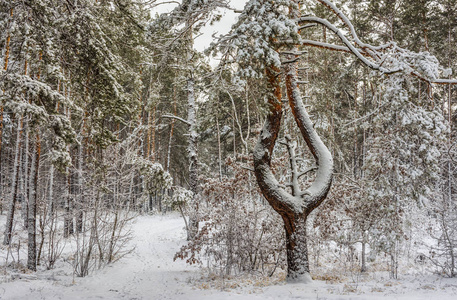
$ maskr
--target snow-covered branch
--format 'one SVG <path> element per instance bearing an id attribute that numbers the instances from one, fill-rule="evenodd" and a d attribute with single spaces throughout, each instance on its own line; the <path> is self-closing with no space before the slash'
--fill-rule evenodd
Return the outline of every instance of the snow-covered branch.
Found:
<path id="1" fill-rule="evenodd" d="M 321 18 L 315 17 L 305 17 L 300 19 L 305 22 L 317 23 L 323 25 L 335 33 L 351 52 L 361 61 L 371 69 L 380 71 L 387 74 L 395 73 L 403 70 L 403 67 L 395 67 L 391 69 L 386 68 L 382 66 L 382 65 L 372 61 L 365 57 L 366 55 L 375 60 L 376 61 L 380 61 L 377 59 L 378 53 L 372 50 L 362 49 L 366 54 L 365 55 L 350 42 L 343 32 L 336 27 L 327 20 Z"/>
<path id="2" fill-rule="evenodd" d="M 333 32 L 342 42 L 344 46 L 325 43 L 309 40 L 302 40 L 300 44 L 310 46 L 351 53 L 371 69 L 379 71 L 385 74 L 391 74 L 399 72 L 405 72 L 431 84 L 457 84 L 457 80 L 438 78 L 438 70 L 443 70 L 439 65 L 435 57 L 426 52 L 416 53 L 407 50 L 397 46 L 395 42 L 391 42 L 377 46 L 370 45 L 362 42 L 358 36 L 352 24 L 345 14 L 332 3 L 327 0 L 317 0 L 335 14 L 349 30 L 349 37 L 328 20 L 311 16 L 300 17 L 296 22 L 303 27 L 303 23 L 317 24 L 321 24 Z M 290 44 L 294 41 L 285 41 Z M 444 73 L 449 72 L 445 69 Z"/>
<path id="3" fill-rule="evenodd" d="M 178 120 L 190 126 L 191 124 L 190 122 L 177 116 L 173 115 L 170 115 L 166 114 L 161 116 L 164 118 L 170 118 Z"/>

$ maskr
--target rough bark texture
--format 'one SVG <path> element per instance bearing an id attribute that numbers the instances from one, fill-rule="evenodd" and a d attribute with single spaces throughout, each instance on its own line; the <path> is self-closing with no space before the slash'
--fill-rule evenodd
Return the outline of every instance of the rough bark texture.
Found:
<path id="1" fill-rule="evenodd" d="M 309 282 L 311 281 L 308 256 L 306 226 L 306 215 L 302 214 L 296 215 L 291 219 L 287 218 L 284 221 L 286 225 L 285 227 L 286 231 L 286 245 L 287 257 L 288 273 L 287 278 L 289 282 Z"/>

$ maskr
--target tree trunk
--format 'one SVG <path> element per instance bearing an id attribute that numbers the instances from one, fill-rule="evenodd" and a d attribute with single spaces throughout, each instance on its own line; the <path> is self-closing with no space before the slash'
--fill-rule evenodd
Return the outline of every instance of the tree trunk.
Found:
<path id="1" fill-rule="evenodd" d="M 309 282 L 311 281 L 308 255 L 306 225 L 306 216 L 303 214 L 299 215 L 294 215 L 291 217 L 283 217 L 285 225 L 286 237 L 286 245 L 287 257 L 288 273 L 287 278 L 289 282 Z"/>
<path id="2" fill-rule="evenodd" d="M 71 196 L 72 198 L 71 183 L 72 185 L 70 172 L 67 167 L 67 193 L 65 197 L 65 203 L 64 230 L 64 237 L 70 237 L 68 236 L 74 233 L 73 219 L 72 212 L 72 201 Z"/>
<path id="3" fill-rule="evenodd" d="M 40 160 L 41 148 L 40 138 L 37 133 L 36 140 L 36 144 L 34 160 L 34 173 L 30 175 L 33 176 L 33 188 L 32 192 L 30 196 L 28 208 L 28 256 L 27 267 L 29 270 L 36 271 L 37 259 L 36 236 L 36 224 L 37 200 L 38 184 L 39 164 Z"/>
<path id="4" fill-rule="evenodd" d="M 50 218 L 54 218 L 56 208 L 55 201 L 53 196 L 54 178 L 54 165 L 52 161 L 50 166 L 49 185 L 48 203 L 49 207 L 49 214 Z"/>
<path id="5" fill-rule="evenodd" d="M 32 174 L 32 166 L 29 173 L 29 123 L 26 119 L 24 127 L 25 127 L 24 133 L 25 139 L 25 143 L 22 156 L 23 165 L 22 169 L 21 190 L 22 195 L 21 202 L 21 211 L 24 223 L 24 228 L 28 228 L 28 204 L 30 196 L 30 191 L 32 188 L 30 183 L 33 182 L 33 178 L 31 178 Z"/>
<path id="6" fill-rule="evenodd" d="M 157 123 L 156 118 L 156 112 L 157 106 L 155 105 L 153 109 L 152 118 L 152 123 L 150 128 L 151 132 L 150 138 L 151 148 L 151 157 L 147 157 L 153 162 L 155 162 L 157 158 L 156 155 L 156 153 L 160 150 L 156 150 L 156 146 L 155 142 L 156 140 L 155 136 L 156 132 L 155 124 Z M 160 149 L 160 145 L 159 143 L 159 148 L 157 149 Z M 159 134 L 159 138 L 160 140 L 160 136 Z"/>
<path id="7" fill-rule="evenodd" d="M 189 134 L 189 142 L 187 150 L 189 159 L 189 185 L 190 189 L 193 193 L 194 200 L 193 203 L 195 206 L 194 212 L 189 216 L 189 222 L 188 241 L 194 238 L 198 232 L 198 205 L 194 198 L 197 197 L 198 187 L 198 158 L 197 160 L 198 146 L 197 148 L 198 139 L 196 119 L 196 107 L 194 89 L 194 80 L 191 76 L 187 81 L 188 110 Z"/>
<path id="8" fill-rule="evenodd" d="M 84 204 L 83 181 L 82 174 L 83 170 L 82 163 L 83 159 L 83 155 L 82 140 L 78 148 L 78 175 L 77 173 L 78 180 L 78 198 L 76 217 L 76 229 L 78 233 L 82 233 L 83 231 L 83 219 L 84 215 L 83 210 Z"/>
<path id="9" fill-rule="evenodd" d="M 2 151 L 3 133 L 3 105 L 0 104 L 0 158 L 2 158 Z M 3 179 L 4 173 L 2 169 L 2 159 L 0 159 L 0 206 L 3 206 Z M 0 212 L 4 211 L 3 210 L 2 208 Z"/>
<path id="10" fill-rule="evenodd" d="M 19 175 L 20 161 L 21 159 L 20 154 L 21 142 L 23 126 L 23 119 L 21 116 L 18 120 L 17 129 L 16 148 L 14 164 L 13 171 L 14 169 L 12 187 L 13 191 L 12 193 L 12 197 L 9 203 L 5 232 L 3 244 L 6 245 L 10 245 L 12 235 L 13 221 L 14 223 L 15 205 L 17 200 Z"/>
<path id="11" fill-rule="evenodd" d="M 3 132 L 3 116 L 4 108 L 2 104 L 0 102 L 0 158 L 2 157 L 2 152 Z M 4 63 L 4 68 L 3 66 L 4 71 L 7 71 L 8 67 L 9 54 L 10 50 L 10 45 L 11 35 L 9 32 L 7 38 L 6 43 L 6 47 Z M 0 159 L 0 200 L 1 212 L 3 211 L 3 178 L 4 174 L 2 171 L 2 159 Z M 10 12 L 10 17 L 13 17 L 13 9 L 11 9 Z"/>
<path id="12" fill-rule="evenodd" d="M 367 271 L 366 262 L 366 244 L 365 235 L 363 232 L 362 237 L 362 246 L 361 253 L 361 273 L 363 273 Z"/>
<path id="13" fill-rule="evenodd" d="M 150 160 L 151 150 L 152 129 L 151 118 L 151 113 L 150 108 L 149 108 L 147 120 L 147 142 L 146 157 L 149 161 Z"/>
<path id="14" fill-rule="evenodd" d="M 171 120 L 171 126 L 170 130 L 168 147 L 167 156 L 166 171 L 170 172 L 170 171 L 171 149 L 172 145 L 174 130 L 175 120 L 173 117 Z M 176 116 L 177 102 L 176 88 L 177 87 L 173 86 L 173 115 Z"/>
<path id="15" fill-rule="evenodd" d="M 309 265 L 307 247 L 306 221 L 307 217 L 326 197 L 331 185 L 333 170 L 333 160 L 329 151 L 317 134 L 304 106 L 301 94 L 298 87 L 297 62 L 284 65 L 285 81 L 289 105 L 301 134 L 314 158 L 317 166 L 315 179 L 305 191 L 300 191 L 298 184 L 294 181 L 302 174 L 293 164 L 295 154 L 292 147 L 288 147 L 291 164 L 292 178 L 290 184 L 292 188 L 292 193 L 287 192 L 285 187 L 278 182 L 271 167 L 272 154 L 279 132 L 283 109 L 281 96 L 282 92 L 280 71 L 277 67 L 271 66 L 266 69 L 266 75 L 271 91 L 268 97 L 269 110 L 261 133 L 253 152 L 255 173 L 260 189 L 267 200 L 276 212 L 280 214 L 283 220 L 286 233 L 286 241 L 288 272 L 287 280 L 293 282 L 308 282 L 312 279 L 309 274 Z M 290 51 L 298 54 L 287 55 L 287 61 L 298 60 L 299 50 L 295 46 Z M 300 17 L 299 10 L 291 9 L 290 17 L 294 19 Z"/>
<path id="16" fill-rule="evenodd" d="M 6 49 L 4 63 L 4 70 L 6 71 L 8 67 L 9 55 L 10 51 L 10 47 L 11 35 L 9 31 L 7 36 L 6 43 Z M 10 16 L 12 19 L 14 12 L 12 8 L 10 11 Z"/>
<path id="17" fill-rule="evenodd" d="M 218 115 L 216 115 L 216 125 L 217 133 L 218 151 L 218 158 L 219 176 L 219 180 L 222 181 L 222 163 L 221 144 L 221 140 L 219 123 L 218 119 Z M 234 137 L 235 139 L 235 134 Z"/>

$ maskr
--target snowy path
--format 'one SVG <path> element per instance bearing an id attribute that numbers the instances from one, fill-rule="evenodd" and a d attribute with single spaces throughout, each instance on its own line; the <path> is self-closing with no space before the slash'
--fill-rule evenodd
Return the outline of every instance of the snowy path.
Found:
<path id="1" fill-rule="evenodd" d="M 185 299 L 184 294 L 193 290 L 186 282 L 191 275 L 197 276 L 197 269 L 188 266 L 182 261 L 173 262 L 173 255 L 180 247 L 185 239 L 182 222 L 177 217 L 163 216 L 145 216 L 138 218 L 133 226 L 134 236 L 132 243 L 135 247 L 134 251 L 120 261 L 94 273 L 84 278 L 76 278 L 73 284 L 73 278 L 66 276 L 60 276 L 57 270 L 52 277 L 58 277 L 57 281 L 41 280 L 18 280 L 8 283 L 0 284 L 0 299 L 147 299 Z"/>
<path id="2" fill-rule="evenodd" d="M 120 261 L 115 263 L 84 278 L 74 278 L 62 275 L 62 270 L 48 271 L 35 275 L 24 275 L 22 279 L 6 283 L 0 283 L 0 299 L 133 299 L 223 299 L 218 291 L 210 290 L 204 291 L 194 288 L 190 281 L 193 278 L 201 276 L 198 268 L 190 266 L 180 260 L 173 262 L 174 253 L 178 251 L 185 241 L 185 236 L 182 219 L 176 215 L 169 216 L 140 216 L 133 226 L 134 236 L 132 243 L 135 247 L 134 251 Z"/>
<path id="3" fill-rule="evenodd" d="M 176 214 L 167 216 L 140 216 L 133 226 L 135 250 L 125 258 L 84 278 L 73 278 L 68 275 L 69 266 L 55 270 L 39 272 L 35 275 L 26 275 L 21 279 L 16 279 L 10 282 L 0 283 L 0 299 L 134 299 L 148 299 L 155 300 L 170 299 L 185 300 L 234 299 L 238 300 L 265 299 L 397 299 L 405 300 L 416 299 L 435 299 L 446 300 L 457 299 L 457 279 L 442 279 L 423 277 L 406 281 L 399 281 L 388 286 L 388 280 L 359 283 L 358 292 L 345 292 L 345 283 L 332 284 L 316 281 L 309 285 L 290 285 L 282 284 L 265 287 L 246 286 L 225 292 L 214 289 L 204 289 L 194 288 L 202 274 L 198 268 L 186 265 L 183 261 L 173 262 L 173 255 L 185 241 L 185 234 L 182 221 Z"/>
<path id="4" fill-rule="evenodd" d="M 177 299 L 184 293 L 187 286 L 185 282 L 190 275 L 192 269 L 181 261 L 173 262 L 173 255 L 181 246 L 185 237 L 182 228 L 182 222 L 175 218 L 155 216 L 151 217 L 140 217 L 134 225 L 135 236 L 134 240 L 135 248 L 134 252 L 124 259 L 102 270 L 95 275 L 82 279 L 80 286 L 75 286 L 74 290 L 79 295 L 80 288 L 95 291 L 89 296 L 94 299 Z"/>

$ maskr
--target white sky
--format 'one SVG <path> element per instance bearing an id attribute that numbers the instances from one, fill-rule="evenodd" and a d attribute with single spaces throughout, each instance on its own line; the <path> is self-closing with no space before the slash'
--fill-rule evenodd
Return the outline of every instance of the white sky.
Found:
<path id="1" fill-rule="evenodd" d="M 202 51 L 209 46 L 212 41 L 212 35 L 217 32 L 217 35 L 224 34 L 228 33 L 232 25 L 236 20 L 238 14 L 232 11 L 224 10 L 222 19 L 218 22 L 212 26 L 206 26 L 202 31 L 202 35 L 197 38 L 194 45 L 195 49 L 199 51 Z M 242 10 L 247 0 L 230 0 L 230 6 L 238 10 Z"/>
<path id="2" fill-rule="evenodd" d="M 224 34 L 228 33 L 232 25 L 236 20 L 238 14 L 232 11 L 228 10 L 222 10 L 223 16 L 221 20 L 212 26 L 208 25 L 202 29 L 202 35 L 196 38 L 194 45 L 194 48 L 199 51 L 202 51 L 209 46 L 213 39 L 212 37 L 213 33 L 217 33 L 217 35 Z M 153 14 L 158 13 L 171 11 L 177 4 L 163 4 L 152 10 Z M 231 7 L 238 10 L 242 10 L 247 0 L 231 0 L 230 3 Z"/>

